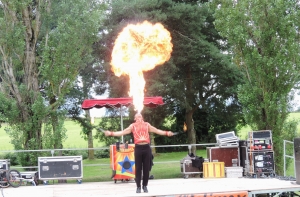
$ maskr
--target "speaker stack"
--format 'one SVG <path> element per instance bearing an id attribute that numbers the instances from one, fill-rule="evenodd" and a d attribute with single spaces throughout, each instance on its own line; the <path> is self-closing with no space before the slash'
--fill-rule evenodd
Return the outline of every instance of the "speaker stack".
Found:
<path id="1" fill-rule="evenodd" d="M 272 134 L 271 130 L 262 130 L 258 131 L 252 131 L 248 132 L 248 137 L 247 141 L 239 141 L 241 164 L 244 170 L 244 175 L 249 175 L 257 177 L 270 176 L 275 173 L 274 156 L 273 146 L 272 139 Z"/>

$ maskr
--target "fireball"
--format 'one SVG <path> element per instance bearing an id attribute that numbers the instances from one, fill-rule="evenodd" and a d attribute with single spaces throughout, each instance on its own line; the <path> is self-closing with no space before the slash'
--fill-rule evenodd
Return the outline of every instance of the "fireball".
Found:
<path id="1" fill-rule="evenodd" d="M 116 76 L 127 75 L 129 76 L 129 83 L 130 85 L 129 96 L 133 98 L 133 104 L 137 112 L 140 113 L 144 107 L 143 103 L 144 97 L 145 80 L 142 72 L 151 70 L 157 66 L 161 65 L 170 59 L 173 45 L 172 46 L 170 33 L 161 23 L 152 24 L 146 20 L 143 23 L 133 24 L 129 24 L 120 32 L 114 44 L 111 63 L 112 69 Z"/>

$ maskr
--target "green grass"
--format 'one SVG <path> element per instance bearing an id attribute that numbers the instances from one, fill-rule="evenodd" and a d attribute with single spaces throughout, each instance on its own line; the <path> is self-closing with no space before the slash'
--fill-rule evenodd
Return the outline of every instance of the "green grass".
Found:
<path id="1" fill-rule="evenodd" d="M 154 176 L 156 180 L 157 179 L 181 178 L 183 177 L 181 170 L 180 162 L 183 158 L 187 156 L 187 152 L 172 152 L 170 153 L 159 153 L 154 156 L 154 165 L 150 174 Z M 84 167 L 83 169 L 84 173 L 83 182 L 105 181 L 109 181 L 113 179 L 111 179 L 112 171 L 110 167 L 110 158 L 103 158 L 105 159 L 85 160 L 83 162 Z M 201 156 L 206 158 L 206 150 L 197 150 L 196 156 Z"/>
<path id="2" fill-rule="evenodd" d="M 69 120 L 65 122 L 65 126 L 67 130 L 67 138 L 63 143 L 64 148 L 87 148 L 88 146 L 88 144 L 86 140 L 84 139 L 82 134 L 81 133 L 81 126 L 80 128 L 79 124 L 75 123 L 72 121 Z M 95 139 L 93 142 L 95 148 L 100 147 L 101 147 L 105 144 Z M 98 131 L 94 130 L 93 129 L 93 134 L 94 134 Z"/>
<path id="3" fill-rule="evenodd" d="M 13 150 L 13 146 L 10 142 L 11 140 L 7 133 L 6 133 L 4 129 L 6 125 L 7 124 L 3 124 L 1 128 L 0 129 L 0 150 Z"/>
<path id="4" fill-rule="evenodd" d="M 83 181 L 86 182 L 104 181 L 108 181 L 111 180 L 112 171 L 110 167 L 110 159 L 108 158 L 102 158 L 104 159 L 85 160 L 83 162 Z"/>
<path id="5" fill-rule="evenodd" d="M 67 134 L 67 138 L 63 143 L 63 147 L 66 148 L 87 148 L 88 144 L 81 133 L 81 127 L 76 123 L 72 121 L 68 120 L 65 122 L 65 126 L 67 130 L 66 136 Z M 11 141 L 10 137 L 8 135 L 4 130 L 7 125 L 2 123 L 2 127 L 0 129 L 0 150 L 14 150 L 13 146 L 10 141 Z M 104 143 L 100 142 L 99 141 L 95 139 L 93 142 L 95 148 L 100 147 L 102 147 Z M 94 130 L 93 129 L 93 134 L 94 134 L 98 131 Z"/>
<path id="6" fill-rule="evenodd" d="M 242 140 L 246 140 L 248 135 L 248 132 L 253 130 L 251 128 L 251 127 L 247 125 L 247 126 L 242 127 L 238 132 L 238 134 L 237 134 L 240 139 Z"/>

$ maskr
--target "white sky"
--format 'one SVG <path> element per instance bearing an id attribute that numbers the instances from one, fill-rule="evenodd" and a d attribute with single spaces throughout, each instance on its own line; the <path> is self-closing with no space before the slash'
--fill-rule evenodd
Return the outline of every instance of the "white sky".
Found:
<path id="1" fill-rule="evenodd" d="M 95 108 L 90 109 L 90 113 L 91 117 L 103 117 L 105 115 L 106 109 L 105 107 L 99 109 Z M 97 95 L 93 97 L 96 99 L 103 99 L 107 98 L 107 95 L 100 95 L 102 96 Z"/>
<path id="2" fill-rule="evenodd" d="M 293 110 L 297 110 L 300 106 L 300 95 L 297 94 L 300 92 L 300 91 L 296 91 L 294 97 L 295 97 L 293 102 L 294 106 Z"/>

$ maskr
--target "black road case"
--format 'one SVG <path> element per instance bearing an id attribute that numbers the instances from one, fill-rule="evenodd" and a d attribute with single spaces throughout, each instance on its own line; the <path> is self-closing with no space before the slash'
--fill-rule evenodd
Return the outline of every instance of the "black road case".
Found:
<path id="1" fill-rule="evenodd" d="M 247 154 L 249 154 L 250 172 L 251 173 L 259 175 L 265 174 L 266 175 L 273 175 L 275 172 L 274 156 L 274 152 L 272 151 L 268 152 L 251 152 Z"/>
<path id="2" fill-rule="evenodd" d="M 83 175 L 82 156 L 59 156 L 55 157 L 39 157 L 38 159 L 39 179 L 42 180 L 61 180 L 72 179 L 76 179 L 80 182 L 82 181 Z"/>

